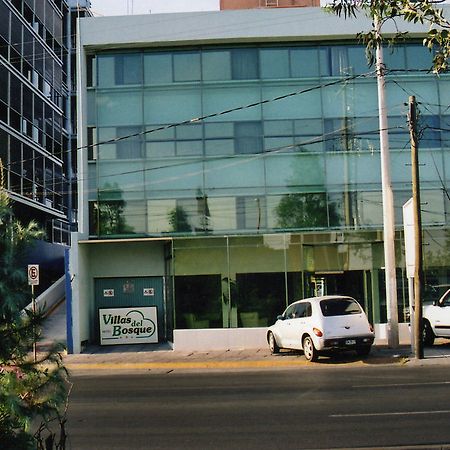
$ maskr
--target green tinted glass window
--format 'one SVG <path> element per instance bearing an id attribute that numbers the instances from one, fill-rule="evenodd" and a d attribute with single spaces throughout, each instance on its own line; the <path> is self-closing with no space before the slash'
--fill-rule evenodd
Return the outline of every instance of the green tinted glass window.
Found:
<path id="1" fill-rule="evenodd" d="M 118 85 L 142 84 L 142 53 L 137 54 L 133 54 L 117 55 L 115 58 L 115 84 Z"/>
<path id="2" fill-rule="evenodd" d="M 145 84 L 158 84 L 171 83 L 173 80 L 172 59 L 172 55 L 169 53 L 145 53 L 144 56 L 144 76 Z"/>
<path id="3" fill-rule="evenodd" d="M 231 79 L 231 58 L 230 51 L 223 50 L 221 51 L 204 51 L 202 55 L 202 72 L 204 81 L 210 81 L 227 80 Z"/>
<path id="4" fill-rule="evenodd" d="M 258 50 L 255 48 L 247 48 L 245 49 L 235 49 L 231 50 L 231 56 L 232 79 L 259 79 L 258 54 Z"/>
<path id="5" fill-rule="evenodd" d="M 424 70 L 426 71 L 431 69 L 433 62 L 433 55 L 425 46 L 418 44 L 416 45 L 406 45 L 405 49 L 406 53 L 406 65 L 409 70 Z"/>
<path id="6" fill-rule="evenodd" d="M 280 78 L 289 78 L 290 74 L 289 65 L 289 49 L 262 49 L 260 52 L 261 78 L 265 79 Z"/>
<path id="7" fill-rule="evenodd" d="M 293 49 L 290 51 L 291 67 L 291 73 L 292 77 L 315 77 L 319 76 L 319 63 L 318 50 L 315 48 L 308 48 L 303 48 Z"/>
<path id="8" fill-rule="evenodd" d="M 181 52 L 173 54 L 174 77 L 174 81 L 178 82 L 189 81 L 197 81 L 201 79 L 200 60 L 200 52 Z"/>

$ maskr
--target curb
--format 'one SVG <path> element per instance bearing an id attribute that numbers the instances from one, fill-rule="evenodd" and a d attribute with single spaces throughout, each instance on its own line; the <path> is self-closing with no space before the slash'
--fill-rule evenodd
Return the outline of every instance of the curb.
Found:
<path id="1" fill-rule="evenodd" d="M 189 360 L 190 355 L 195 359 L 198 355 L 193 354 L 176 359 L 176 355 L 171 355 L 172 359 L 156 361 L 126 361 L 126 356 L 117 354 L 105 359 L 105 355 L 99 355 L 104 361 L 97 361 L 90 355 L 77 361 L 70 361 L 70 356 L 65 357 L 65 367 L 72 372 L 83 371 L 122 371 L 163 370 L 167 371 L 182 370 L 243 370 L 304 368 L 313 369 L 321 368 L 326 369 L 332 369 L 350 367 L 368 367 L 378 365 L 403 364 L 409 360 L 403 355 L 375 355 L 366 359 L 330 360 L 322 359 L 314 363 L 306 361 L 302 355 L 294 355 L 286 357 L 268 357 L 261 359 L 221 359 L 215 354 L 212 359 L 207 355 L 208 359 Z"/>

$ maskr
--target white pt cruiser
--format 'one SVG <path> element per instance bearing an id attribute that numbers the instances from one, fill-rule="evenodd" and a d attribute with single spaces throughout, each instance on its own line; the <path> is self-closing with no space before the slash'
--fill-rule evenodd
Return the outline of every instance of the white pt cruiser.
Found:
<path id="1" fill-rule="evenodd" d="M 423 329 L 422 334 L 424 345 L 432 345 L 436 337 L 441 337 L 450 338 L 450 289 L 448 289 L 444 295 L 437 301 L 432 304 L 423 304 Z"/>
<path id="2" fill-rule="evenodd" d="M 292 303 L 277 320 L 275 324 L 268 328 L 267 339 L 271 353 L 278 353 L 281 348 L 303 350 L 305 357 L 308 361 L 316 361 L 320 352 L 331 351 L 354 350 L 361 356 L 368 355 L 374 340 L 374 333 L 365 313 L 357 301 L 351 297 L 335 295 L 309 298 Z"/>

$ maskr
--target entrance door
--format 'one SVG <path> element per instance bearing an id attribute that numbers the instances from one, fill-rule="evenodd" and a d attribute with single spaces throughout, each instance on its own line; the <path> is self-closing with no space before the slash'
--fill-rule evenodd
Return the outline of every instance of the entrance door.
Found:
<path id="1" fill-rule="evenodd" d="M 141 307 L 156 306 L 157 310 L 157 314 L 158 342 L 163 342 L 167 340 L 166 314 L 163 277 L 129 277 L 125 278 L 101 278 L 95 279 L 95 298 L 94 327 L 91 328 L 94 332 L 91 337 L 93 341 L 99 342 L 99 309 L 106 308 L 118 308 Z"/>
<path id="2" fill-rule="evenodd" d="M 365 301 L 364 275 L 364 271 L 348 271 L 344 272 L 337 272 L 333 273 L 319 272 L 306 276 L 308 285 L 306 291 L 310 293 L 311 296 L 332 295 L 347 295 L 356 299 L 364 305 Z"/>

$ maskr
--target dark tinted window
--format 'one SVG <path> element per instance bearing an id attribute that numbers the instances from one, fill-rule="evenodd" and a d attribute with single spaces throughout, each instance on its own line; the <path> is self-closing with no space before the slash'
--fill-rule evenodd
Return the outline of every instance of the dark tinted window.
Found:
<path id="1" fill-rule="evenodd" d="M 115 84 L 118 85 L 139 84 L 142 83 L 142 59 L 141 54 L 129 54 L 127 55 L 117 55 L 115 58 Z"/>
<path id="2" fill-rule="evenodd" d="M 306 303 L 301 303 L 297 304 L 296 308 L 295 317 L 310 317 L 312 313 L 311 306 L 312 305 L 308 302 L 304 302 Z"/>
<path id="3" fill-rule="evenodd" d="M 255 121 L 250 121 L 246 122 L 237 122 L 234 124 L 235 142 L 235 152 L 238 154 L 257 154 L 262 153 L 263 144 L 262 137 L 262 123 Z"/>
<path id="4" fill-rule="evenodd" d="M 321 309 L 324 316 L 338 316 L 356 314 L 361 314 L 361 309 L 358 303 L 352 299 L 348 298 L 337 298 L 335 299 L 321 300 L 320 305 Z"/>
<path id="5" fill-rule="evenodd" d="M 253 48 L 243 49 L 233 49 L 231 52 L 231 61 L 232 79 L 259 79 L 258 58 L 258 54 L 257 49 Z"/>

